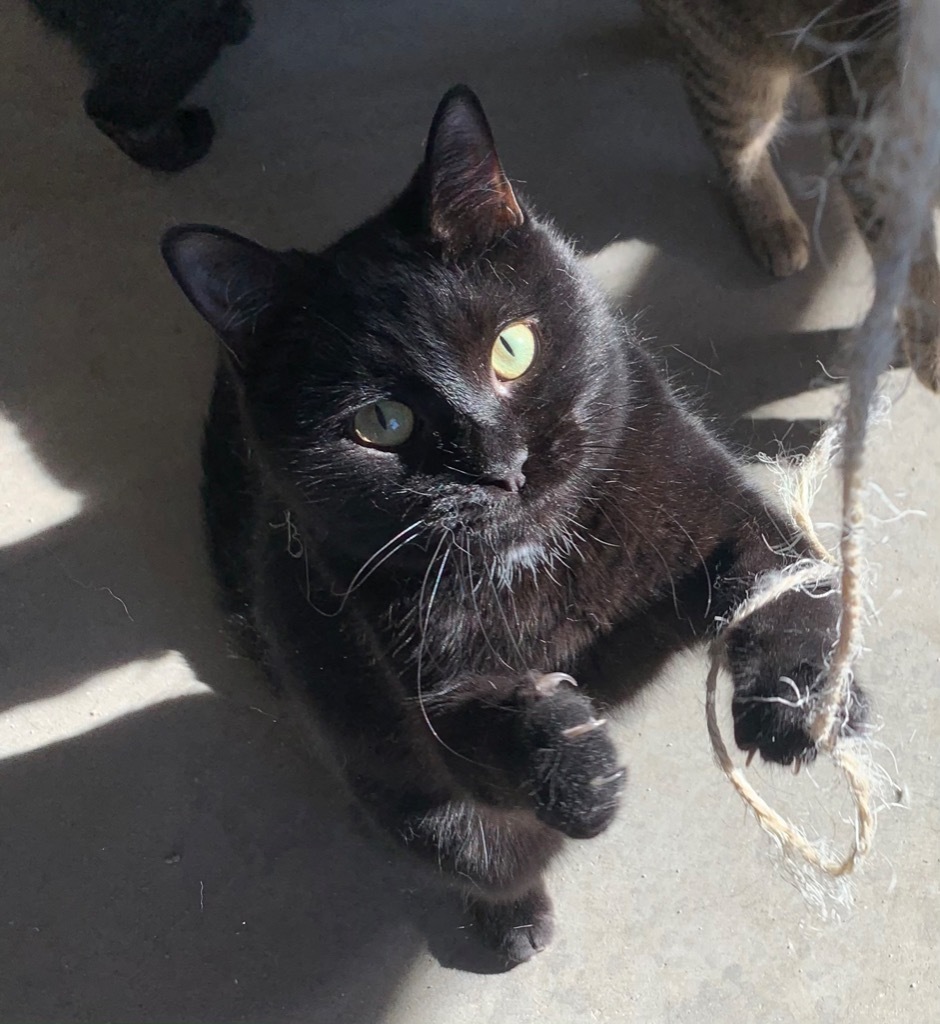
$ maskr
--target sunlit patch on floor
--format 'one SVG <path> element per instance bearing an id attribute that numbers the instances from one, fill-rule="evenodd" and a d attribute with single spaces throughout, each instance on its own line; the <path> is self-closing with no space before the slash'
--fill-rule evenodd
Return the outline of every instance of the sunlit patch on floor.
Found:
<path id="1" fill-rule="evenodd" d="M 612 242 L 597 252 L 584 257 L 583 264 L 596 280 L 605 294 L 615 302 L 623 301 L 628 297 L 632 287 L 641 280 L 646 270 L 653 260 L 657 253 L 656 247 L 637 239 Z"/>
<path id="2" fill-rule="evenodd" d="M 0 413 L 0 547 L 13 545 L 61 524 L 74 517 L 82 510 L 83 498 L 79 493 L 64 488 L 51 477 L 37 459 L 16 425 Z"/>
<path id="3" fill-rule="evenodd" d="M 90 732 L 127 715 L 179 698 L 209 693 L 209 688 L 196 679 L 184 658 L 177 651 L 169 651 L 157 658 L 133 662 L 99 674 L 62 694 L 18 705 L 0 715 L 0 761 Z"/>

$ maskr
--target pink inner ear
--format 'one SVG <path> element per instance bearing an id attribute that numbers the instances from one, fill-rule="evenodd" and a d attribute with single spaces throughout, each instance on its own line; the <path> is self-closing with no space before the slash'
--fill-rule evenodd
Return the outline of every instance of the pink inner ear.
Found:
<path id="1" fill-rule="evenodd" d="M 524 217 L 513 190 L 494 152 L 481 164 L 462 168 L 434 189 L 431 213 L 431 230 L 442 241 L 454 243 L 481 241 L 491 241 L 508 230 L 522 225 Z"/>
<path id="2" fill-rule="evenodd" d="M 488 123 L 476 97 L 467 90 L 458 89 L 449 94 L 442 102 L 432 126 L 426 161 L 430 189 L 429 204 L 431 232 L 452 251 L 490 243 L 508 230 L 524 224 L 524 216 L 499 160 Z"/>

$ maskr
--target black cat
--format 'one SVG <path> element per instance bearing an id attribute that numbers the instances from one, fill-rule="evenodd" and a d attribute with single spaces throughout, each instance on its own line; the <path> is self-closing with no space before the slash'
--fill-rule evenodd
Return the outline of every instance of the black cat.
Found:
<path id="1" fill-rule="evenodd" d="M 611 822 L 626 776 L 605 727 L 604 709 L 629 697 L 676 650 L 713 635 L 758 575 L 804 554 L 803 540 L 746 482 L 732 458 L 673 396 L 626 325 L 609 310 L 569 245 L 517 198 L 500 165 L 483 112 L 472 93 L 460 86 L 446 95 L 433 121 L 425 161 L 393 205 L 320 254 L 275 253 L 220 229 L 185 225 L 166 234 L 163 253 L 182 290 L 222 338 L 222 357 L 206 433 L 204 497 L 212 556 L 232 610 L 250 627 L 270 675 L 310 703 L 347 783 L 377 823 L 464 890 L 482 939 L 518 962 L 544 947 L 552 934 L 551 904 L 541 876 L 566 837 L 594 837 Z M 781 764 L 810 759 L 815 751 L 805 729 L 810 711 L 766 698 L 793 697 L 791 679 L 812 699 L 838 616 L 833 599 L 795 593 L 745 620 L 729 639 L 737 743 Z M 866 709 L 856 701 L 848 728 L 859 724 Z"/>
<path id="2" fill-rule="evenodd" d="M 202 158 L 210 147 L 214 133 L 213 122 L 207 109 L 179 106 L 214 63 L 222 47 L 242 42 L 250 32 L 253 17 L 243 0 L 29 0 L 44 22 L 72 42 L 92 71 L 93 79 L 85 98 L 85 111 L 95 124 L 133 160 L 148 168 L 169 172 L 181 170 Z"/>

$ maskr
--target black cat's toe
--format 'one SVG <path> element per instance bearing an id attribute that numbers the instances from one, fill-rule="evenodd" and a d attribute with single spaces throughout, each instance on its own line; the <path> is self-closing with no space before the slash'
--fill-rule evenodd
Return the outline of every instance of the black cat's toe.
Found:
<path id="1" fill-rule="evenodd" d="M 478 899 L 471 901 L 469 908 L 471 922 L 483 944 L 501 955 L 509 964 L 519 964 L 527 961 L 543 950 L 551 943 L 554 932 L 554 920 L 551 900 L 544 888 L 540 885 L 518 899 L 504 902 L 495 902 Z"/>
<path id="2" fill-rule="evenodd" d="M 794 761 L 811 762 L 816 756 L 816 749 L 807 732 L 808 721 L 804 712 L 793 711 L 780 705 L 754 703 L 768 698 L 762 697 L 748 698 L 735 698 L 732 707 L 735 741 L 739 748 L 749 753 L 758 752 L 763 759 L 788 766 Z"/>
<path id="3" fill-rule="evenodd" d="M 759 753 L 763 759 L 784 765 L 808 763 L 816 758 L 817 749 L 809 731 L 819 709 L 819 673 L 815 666 L 803 666 L 791 675 L 778 678 L 776 684 L 768 685 L 735 695 L 732 704 L 735 741 L 741 750 Z M 845 735 L 861 732 L 868 719 L 869 703 L 864 691 L 855 685 L 850 703 L 842 712 L 841 732 Z"/>
<path id="4" fill-rule="evenodd" d="M 626 775 L 625 769 L 619 764 L 616 750 L 608 734 L 605 721 L 597 717 L 590 699 L 573 689 L 562 675 L 554 674 L 535 680 L 536 694 L 526 714 L 525 741 L 531 752 L 530 782 L 537 817 L 545 823 L 572 838 L 584 839 L 596 836 L 610 824 L 617 810 Z"/>

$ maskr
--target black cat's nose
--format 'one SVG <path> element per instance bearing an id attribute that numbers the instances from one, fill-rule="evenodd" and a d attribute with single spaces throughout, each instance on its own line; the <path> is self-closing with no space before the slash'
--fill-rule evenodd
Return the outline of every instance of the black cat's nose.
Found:
<path id="1" fill-rule="evenodd" d="M 510 493 L 518 493 L 525 485 L 526 477 L 523 471 L 528 457 L 527 450 L 521 449 L 506 460 L 488 467 L 488 472 L 480 478 L 479 483 L 504 490 Z"/>
<path id="2" fill-rule="evenodd" d="M 520 471 L 516 471 L 494 476 L 483 477 L 480 482 L 486 485 L 502 489 L 512 493 L 516 493 L 521 490 L 525 483 L 525 475 Z"/>

